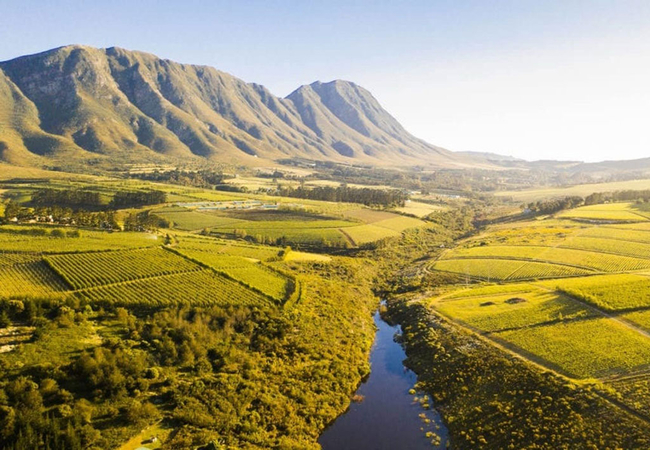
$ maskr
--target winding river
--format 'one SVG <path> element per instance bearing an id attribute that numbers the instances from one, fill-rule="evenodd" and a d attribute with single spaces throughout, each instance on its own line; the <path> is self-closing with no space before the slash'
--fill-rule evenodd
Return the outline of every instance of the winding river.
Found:
<path id="1" fill-rule="evenodd" d="M 394 327 L 383 321 L 377 311 L 374 316 L 377 331 L 370 357 L 371 372 L 368 378 L 359 388 L 356 394 L 364 399 L 360 402 L 353 402 L 348 410 L 323 432 L 318 441 L 324 450 L 392 450 L 399 449 L 420 450 L 443 449 L 447 447 L 448 440 L 447 431 L 438 414 L 435 410 L 423 408 L 416 398 L 422 398 L 423 394 L 419 393 L 413 395 L 409 393 L 417 380 L 416 374 L 404 367 L 403 362 L 406 356 L 402 346 L 393 340 L 394 335 L 401 330 L 398 325 Z"/>

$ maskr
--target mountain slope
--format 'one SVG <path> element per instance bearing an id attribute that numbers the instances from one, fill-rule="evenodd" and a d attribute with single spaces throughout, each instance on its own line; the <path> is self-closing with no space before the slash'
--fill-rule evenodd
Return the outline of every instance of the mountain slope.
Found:
<path id="1" fill-rule="evenodd" d="M 82 46 L 68 46 L 0 63 L 0 159 L 15 164 L 36 165 L 59 161 L 103 163 L 207 161 L 251 164 L 286 158 L 299 158 L 380 165 L 425 165 L 443 167 L 461 167 L 471 163 L 469 158 L 428 144 L 412 136 L 380 106 L 368 91 L 350 82 L 336 81 L 302 86 L 284 99 L 276 97 L 262 86 L 244 81 L 210 67 L 180 64 L 145 53 L 116 48 L 100 49 Z"/>

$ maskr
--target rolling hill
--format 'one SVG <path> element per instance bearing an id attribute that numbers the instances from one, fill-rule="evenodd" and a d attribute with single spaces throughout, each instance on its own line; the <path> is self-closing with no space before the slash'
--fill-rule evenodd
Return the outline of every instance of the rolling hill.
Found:
<path id="1" fill-rule="evenodd" d="M 180 162 L 202 161 L 257 165 L 265 161 L 292 158 L 378 165 L 422 165 L 434 167 L 463 167 L 472 165 L 472 159 L 429 144 L 409 134 L 376 100 L 368 91 L 353 83 L 339 80 L 302 86 L 285 98 L 276 97 L 262 85 L 246 82 L 211 67 L 181 64 L 146 53 L 115 48 L 99 49 L 75 44 L 0 63 L 0 160 L 16 165 L 35 166 L 58 164 L 106 164 Z"/>

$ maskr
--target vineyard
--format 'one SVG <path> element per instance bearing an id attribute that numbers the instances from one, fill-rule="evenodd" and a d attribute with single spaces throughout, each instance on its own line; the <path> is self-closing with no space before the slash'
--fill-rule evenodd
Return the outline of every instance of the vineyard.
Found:
<path id="1" fill-rule="evenodd" d="M 507 280 L 523 280 L 577 276 L 591 274 L 590 270 L 571 266 L 538 262 L 528 262 L 524 260 L 517 260 L 482 258 L 476 259 L 464 258 L 462 259 L 446 259 L 435 262 L 431 267 L 435 270 L 456 273 L 473 278 L 477 278 L 488 281 Z"/>
<path id="2" fill-rule="evenodd" d="M 192 235 L 182 235 L 176 239 L 178 250 L 159 247 L 158 237 L 142 233 L 110 233 L 85 230 L 76 237 L 60 237 L 42 236 L 41 227 L 2 227 L 0 234 L 0 298 L 31 297 L 36 298 L 77 296 L 94 304 L 147 306 L 177 304 L 211 305 L 233 303 L 249 305 L 280 304 L 298 294 L 297 281 L 258 261 L 279 260 L 280 249 Z"/>
<path id="3" fill-rule="evenodd" d="M 228 240 L 221 240 L 213 238 L 204 238 L 192 236 L 184 236 L 179 238 L 178 248 L 184 250 L 218 253 L 219 254 L 235 256 L 266 261 L 273 258 L 277 258 L 280 251 L 277 247 L 273 247 L 260 245 L 254 245 Z"/>
<path id="4" fill-rule="evenodd" d="M 202 306 L 221 304 L 260 305 L 269 303 L 267 299 L 235 282 L 220 276 L 209 270 L 199 270 L 190 272 L 156 277 L 127 282 L 106 286 L 101 286 L 79 291 L 77 295 L 95 304 L 130 306 L 151 308 L 155 307 L 179 304 Z"/>
<path id="5" fill-rule="evenodd" d="M 14 264 L 7 264 L 5 259 L 3 258 L 0 264 L 0 298 L 7 298 L 20 296 L 43 297 L 62 292 L 66 289 L 66 285 L 47 265 L 40 261 L 29 262 Z"/>
<path id="6" fill-rule="evenodd" d="M 448 317 L 452 317 L 466 324 L 485 332 L 495 332 L 510 329 L 522 328 L 527 326 L 550 322 L 568 320 L 593 316 L 593 312 L 589 311 L 573 300 L 560 294 L 552 293 L 538 289 L 525 292 L 520 292 L 489 296 L 472 297 L 453 300 L 441 300 L 436 305 L 436 309 Z"/>
<path id="7" fill-rule="evenodd" d="M 580 378 L 602 377 L 616 373 L 622 373 L 644 368 L 650 363 L 650 339 L 614 321 L 604 318 L 566 321 L 548 325 L 543 325 L 495 333 L 494 337 L 501 341 L 511 344 L 534 359 L 540 359 L 548 365 L 571 377 Z"/>
<path id="8" fill-rule="evenodd" d="M 158 236 L 146 233 L 124 232 L 107 232 L 86 230 L 80 231 L 80 237 L 54 237 L 50 235 L 51 228 L 35 226 L 1 226 L 0 231 L 0 252 L 65 253 L 126 249 L 159 246 Z"/>
<path id="9" fill-rule="evenodd" d="M 265 266 L 260 263 L 252 262 L 248 259 L 238 256 L 226 255 L 204 251 L 181 250 L 181 254 L 208 266 L 269 296 L 280 302 L 286 298 L 289 286 L 289 280 L 285 277 Z"/>
<path id="10" fill-rule="evenodd" d="M 74 289 L 80 289 L 161 275 L 187 272 L 200 269 L 196 265 L 178 256 L 159 248 L 142 250 L 86 253 L 49 256 L 45 257 L 46 263 Z"/>
<path id="11" fill-rule="evenodd" d="M 644 214 L 635 211 L 633 204 L 627 203 L 616 203 L 614 204 L 607 204 L 586 206 L 577 208 L 560 213 L 559 217 L 563 218 L 580 219 L 589 221 L 616 222 L 638 222 L 649 220 Z"/>
<path id="12" fill-rule="evenodd" d="M 614 311 L 644 308 L 650 308 L 650 279 L 644 276 L 629 274 L 596 276 L 587 278 L 576 278 L 545 282 L 548 286 L 565 292 L 569 295 L 585 301 L 605 311 Z"/>
<path id="13" fill-rule="evenodd" d="M 465 285 L 448 286 L 428 302 L 429 307 L 448 318 L 469 327 L 509 349 L 535 362 L 573 378 L 634 379 L 634 383 L 612 383 L 613 388 L 620 387 L 623 397 L 628 393 L 635 399 L 634 389 L 647 391 L 647 375 L 645 371 L 650 363 L 650 269 L 650 227 L 644 205 L 618 203 L 584 207 L 566 211 L 547 219 L 488 227 L 484 232 L 459 242 L 457 246 L 443 251 L 438 258 L 430 263 L 429 270 L 459 274 Z M 627 406 L 645 411 L 643 402 L 631 402 Z"/>

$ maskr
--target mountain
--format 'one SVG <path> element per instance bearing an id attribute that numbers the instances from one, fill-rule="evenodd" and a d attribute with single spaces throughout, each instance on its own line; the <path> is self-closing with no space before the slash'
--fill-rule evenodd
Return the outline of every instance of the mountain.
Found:
<path id="1" fill-rule="evenodd" d="M 279 159 L 300 158 L 358 164 L 445 167 L 464 167 L 472 164 L 471 158 L 431 145 L 411 135 L 387 112 L 367 90 L 347 81 L 317 82 L 299 88 L 285 98 L 279 98 L 259 84 L 245 82 L 233 76 L 210 67 L 175 63 L 146 53 L 115 48 L 101 49 L 76 45 L 63 47 L 0 63 L 0 160 L 14 164 L 39 166 L 56 163 L 111 164 L 146 162 L 197 162 L 202 161 L 256 165 Z"/>

